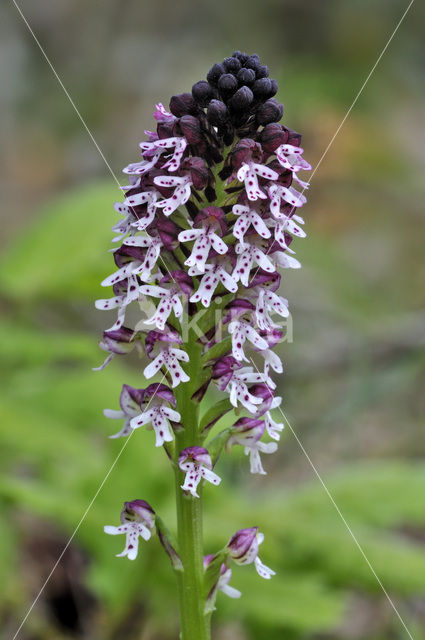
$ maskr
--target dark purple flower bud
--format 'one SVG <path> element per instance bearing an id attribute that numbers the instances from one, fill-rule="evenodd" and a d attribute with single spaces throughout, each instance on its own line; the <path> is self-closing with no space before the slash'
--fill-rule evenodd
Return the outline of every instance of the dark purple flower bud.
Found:
<path id="1" fill-rule="evenodd" d="M 120 355 L 128 353 L 133 349 L 135 345 L 131 343 L 136 335 L 135 331 L 126 327 L 121 327 L 116 330 L 108 330 L 103 332 L 103 340 L 99 345 L 103 350 Z"/>
<path id="2" fill-rule="evenodd" d="M 226 324 L 229 322 L 238 318 L 242 315 L 249 311 L 255 311 L 255 305 L 248 300 L 242 299 L 235 299 L 226 305 L 225 309 L 228 313 L 223 317 L 223 323 Z"/>
<path id="3" fill-rule="evenodd" d="M 208 168 L 203 159 L 199 157 L 195 156 L 195 157 L 186 158 L 182 164 L 182 168 L 189 169 L 192 182 L 195 189 L 201 190 L 205 188 L 208 182 L 209 178 L 209 173 Z"/>
<path id="4" fill-rule="evenodd" d="M 221 126 L 226 123 L 229 117 L 228 110 L 226 106 L 222 101 L 218 100 L 213 100 L 208 104 L 207 114 L 207 118 L 210 124 L 214 126 Z"/>
<path id="5" fill-rule="evenodd" d="M 241 64 L 245 64 L 245 63 L 249 56 L 238 50 L 232 54 L 232 57 L 236 57 L 241 63 Z"/>
<path id="6" fill-rule="evenodd" d="M 259 286 L 266 288 L 274 292 L 279 288 L 281 278 L 281 274 L 277 271 L 272 273 L 267 272 L 261 269 L 256 271 L 254 276 L 248 284 L 248 288 Z"/>
<path id="7" fill-rule="evenodd" d="M 241 363 L 236 360 L 233 356 L 224 356 L 215 363 L 212 368 L 212 378 L 218 378 L 225 375 L 230 375 L 237 369 L 241 368 Z"/>
<path id="8" fill-rule="evenodd" d="M 295 131 L 285 127 L 285 128 L 288 133 L 288 143 L 294 146 L 300 147 L 301 143 L 302 135 L 299 133 Z"/>
<path id="9" fill-rule="evenodd" d="M 273 96 L 277 94 L 278 90 L 278 84 L 276 80 L 275 79 L 271 79 L 272 87 L 272 91 L 271 96 Z"/>
<path id="10" fill-rule="evenodd" d="M 184 93 L 173 96 L 170 101 L 170 110 L 172 114 L 179 118 L 185 115 L 190 114 L 195 114 L 197 111 L 197 107 L 192 95 L 188 93 Z"/>
<path id="11" fill-rule="evenodd" d="M 225 58 L 223 61 L 223 65 L 227 73 L 231 73 L 236 74 L 241 67 L 241 63 L 240 62 L 237 58 L 232 56 L 232 57 Z"/>
<path id="12" fill-rule="evenodd" d="M 149 357 L 155 346 L 157 342 L 162 343 L 173 343 L 182 344 L 182 340 L 178 332 L 168 326 L 166 331 L 153 330 L 148 332 L 145 339 L 145 347 L 146 353 Z"/>
<path id="13" fill-rule="evenodd" d="M 283 114 L 283 105 L 279 103 L 275 100 L 271 98 L 261 105 L 259 107 L 256 114 L 257 122 L 261 125 L 266 125 L 272 122 L 276 122 L 280 120 Z"/>
<path id="14" fill-rule="evenodd" d="M 278 123 L 274 122 L 266 125 L 264 129 L 260 132 L 259 137 L 259 141 L 266 152 L 273 153 L 279 146 L 288 142 L 289 135 L 288 130 L 284 128 Z"/>
<path id="15" fill-rule="evenodd" d="M 269 71 L 267 66 L 265 65 L 258 65 L 256 69 L 256 76 L 258 79 L 261 78 L 265 78 L 269 76 Z"/>
<path id="16" fill-rule="evenodd" d="M 279 179 L 275 182 L 280 186 L 288 187 L 291 186 L 293 179 L 293 175 L 290 170 L 280 171 L 276 167 L 276 170 L 279 174 Z M 294 213 L 294 210 L 292 205 L 288 203 L 288 204 L 281 206 L 281 212 L 287 215 Z"/>
<path id="17" fill-rule="evenodd" d="M 170 388 L 166 385 L 158 383 L 153 383 L 147 387 L 144 391 L 145 395 L 145 402 L 155 397 L 161 398 L 165 400 L 174 406 L 176 406 L 176 400 L 173 393 Z"/>
<path id="18" fill-rule="evenodd" d="M 249 109 L 250 106 L 254 98 L 252 91 L 246 86 L 242 86 L 230 99 L 228 103 L 230 108 L 231 108 L 235 111 L 243 111 Z"/>
<path id="19" fill-rule="evenodd" d="M 134 260 L 139 260 L 143 259 L 144 254 L 144 250 L 138 247 L 134 247 L 126 245 L 123 245 L 113 253 L 114 261 L 118 268 L 120 268 Z"/>
<path id="20" fill-rule="evenodd" d="M 254 83 L 255 79 L 255 72 L 253 69 L 249 69 L 244 67 L 238 71 L 237 76 L 240 85 L 250 85 Z"/>
<path id="21" fill-rule="evenodd" d="M 213 85 L 217 84 L 218 80 L 221 75 L 225 73 L 225 69 L 223 65 L 216 63 L 211 68 L 208 73 L 206 77 L 208 82 Z"/>
<path id="22" fill-rule="evenodd" d="M 180 118 L 179 123 L 180 128 L 184 136 L 187 140 L 190 145 L 196 145 L 202 142 L 203 138 L 202 139 L 201 126 L 199 120 L 195 117 L 190 115 L 186 115 Z"/>
<path id="23" fill-rule="evenodd" d="M 249 69 L 256 71 L 257 67 L 260 66 L 260 60 L 258 54 L 251 54 L 253 55 L 248 56 L 247 60 L 245 61 L 244 66 Z"/>
<path id="24" fill-rule="evenodd" d="M 224 126 L 223 133 L 223 142 L 225 146 L 231 146 L 233 142 L 235 134 L 232 124 L 229 123 Z M 224 172 L 227 168 L 227 167 L 223 170 Z M 220 176 L 221 178 L 221 173 Z"/>
<path id="25" fill-rule="evenodd" d="M 253 94 L 256 98 L 265 100 L 272 97 L 272 84 L 270 78 L 262 78 L 255 81 L 252 87 Z"/>
<path id="26" fill-rule="evenodd" d="M 179 232 L 179 229 L 174 222 L 169 219 L 165 218 L 159 218 L 154 222 L 155 228 L 157 231 L 165 248 L 170 251 L 173 251 L 179 244 L 177 237 Z"/>
<path id="27" fill-rule="evenodd" d="M 158 123 L 157 127 L 157 131 L 158 139 L 165 139 L 173 136 L 174 134 L 174 130 L 175 122 L 173 121 L 164 121 L 166 122 L 162 122 Z"/>
<path id="28" fill-rule="evenodd" d="M 153 168 L 153 169 L 143 176 L 142 176 L 140 184 L 140 189 L 144 191 L 154 188 L 157 188 L 154 182 L 154 178 L 157 176 L 163 175 L 163 170 L 157 168 Z"/>
<path id="29" fill-rule="evenodd" d="M 221 76 L 218 81 L 218 88 L 221 95 L 225 98 L 227 98 L 234 94 L 238 87 L 238 83 L 234 75 L 228 73 Z"/>
<path id="30" fill-rule="evenodd" d="M 201 80 L 194 84 L 192 88 L 192 95 L 194 99 L 199 105 L 203 107 L 207 106 L 209 102 L 214 96 L 214 92 L 211 86 L 208 81 Z"/>
<path id="31" fill-rule="evenodd" d="M 120 396 L 120 405 L 123 412 L 127 415 L 135 415 L 135 413 L 141 409 L 141 404 L 143 403 L 145 395 L 145 389 L 137 389 L 130 386 L 131 385 L 124 384 Z"/>
<path id="32" fill-rule="evenodd" d="M 237 170 L 241 167 L 243 163 L 247 163 L 251 161 L 260 162 L 262 159 L 262 151 L 260 145 L 250 138 L 242 138 L 235 146 L 231 154 L 231 160 L 233 168 Z"/>
<path id="33" fill-rule="evenodd" d="M 210 226 L 215 228 L 221 231 L 221 235 L 225 235 L 227 231 L 227 226 L 225 213 L 221 208 L 213 206 L 209 206 L 199 211 L 195 218 L 194 223 L 194 227 L 204 226 L 206 221 Z"/>
<path id="34" fill-rule="evenodd" d="M 129 502 L 124 502 L 124 507 L 121 513 L 121 521 L 123 524 L 127 522 L 140 522 L 146 525 L 149 529 L 153 529 L 155 525 L 155 513 L 150 504 L 143 500 L 137 499 Z"/>

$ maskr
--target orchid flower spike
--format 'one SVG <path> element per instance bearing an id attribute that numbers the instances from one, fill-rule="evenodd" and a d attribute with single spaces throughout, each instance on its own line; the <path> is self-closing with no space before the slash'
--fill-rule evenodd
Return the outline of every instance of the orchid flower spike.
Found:
<path id="1" fill-rule="evenodd" d="M 113 225 L 112 254 L 114 265 L 100 284 L 111 291 L 94 304 L 113 317 L 99 344 L 107 359 L 95 369 L 102 370 L 117 354 L 143 358 L 139 372 L 147 382 L 138 388 L 123 384 L 117 408 L 104 410 L 106 418 L 121 421 L 121 427 L 111 438 L 127 437 L 144 427 L 151 431 L 151 447 L 163 448 L 177 482 L 178 535 L 176 540 L 149 504 L 139 499 L 125 503 L 119 527 L 104 527 L 109 535 L 126 534 L 126 547 L 120 555 L 135 559 L 139 537 L 149 540 L 155 528 L 175 571 L 182 572 L 179 587 L 182 591 L 182 621 L 192 620 L 205 609 L 186 611 L 185 593 L 192 593 L 202 565 L 200 523 L 187 515 L 200 508 L 202 479 L 216 486 L 222 481 L 213 469 L 224 449 L 230 454 L 234 447 L 243 447 L 252 473 L 265 474 L 261 457 L 275 452 L 284 426 L 271 414 L 283 402 L 277 386 L 284 367 L 276 346 L 283 342 L 290 304 L 284 295 L 284 270 L 302 267 L 294 254 L 298 241 L 306 237 L 301 209 L 305 205 L 308 182 L 302 175 L 312 168 L 304 157 L 300 134 L 281 123 L 284 109 L 275 97 L 279 87 L 257 55 L 238 52 L 213 65 L 204 78 L 195 83 L 190 91 L 172 96 L 168 104 L 155 104 L 152 130 L 145 130 L 145 139 L 139 142 L 136 156 L 124 169 L 123 200 L 114 205 L 119 220 Z M 267 579 L 275 574 L 257 556 L 263 535 L 254 527 L 237 531 L 223 550 L 204 559 L 207 594 L 204 607 L 213 609 L 218 589 L 234 598 L 241 594 L 230 586 L 230 558 L 238 564 L 254 564 L 259 575 Z M 210 438 L 210 428 L 228 411 L 234 415 L 223 430 Z M 194 621 L 198 638 L 206 620 Z M 181 637 L 193 637 L 185 629 Z M 200 404 L 205 395 L 206 412 Z"/>

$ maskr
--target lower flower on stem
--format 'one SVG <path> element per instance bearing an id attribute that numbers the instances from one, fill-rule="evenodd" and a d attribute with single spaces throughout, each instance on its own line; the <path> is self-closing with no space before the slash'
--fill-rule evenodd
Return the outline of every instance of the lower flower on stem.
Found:
<path id="1" fill-rule="evenodd" d="M 117 554 L 117 557 L 127 556 L 131 561 L 137 557 L 138 549 L 139 536 L 148 541 L 155 530 L 155 512 L 147 502 L 137 499 L 132 501 L 124 503 L 124 507 L 121 513 L 121 525 L 117 527 L 115 526 L 104 526 L 105 533 L 112 535 L 126 534 L 126 544 L 124 549 L 121 553 Z"/>
<path id="2" fill-rule="evenodd" d="M 259 545 L 264 541 L 264 535 L 258 531 L 258 527 L 251 528 L 243 529 L 238 531 L 232 536 L 227 545 L 227 548 L 230 556 L 236 564 L 243 565 L 254 563 L 257 573 L 262 577 L 269 580 L 275 573 L 274 571 L 262 563 L 258 555 Z"/>

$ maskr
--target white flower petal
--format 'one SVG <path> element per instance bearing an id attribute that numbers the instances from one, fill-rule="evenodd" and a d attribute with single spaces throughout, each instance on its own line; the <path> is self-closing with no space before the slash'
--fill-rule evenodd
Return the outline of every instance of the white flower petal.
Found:
<path id="1" fill-rule="evenodd" d="M 211 470 L 201 465 L 200 469 L 200 473 L 204 479 L 211 483 L 212 484 L 216 485 L 216 486 L 220 484 L 221 480 L 220 476 L 219 476 Z"/>
<path id="2" fill-rule="evenodd" d="M 258 556 L 257 556 L 254 561 L 255 567 L 256 569 L 258 574 L 265 579 L 269 579 L 274 575 L 276 575 L 275 571 L 274 571 L 265 565 L 261 562 Z"/>
<path id="3" fill-rule="evenodd" d="M 130 527 L 130 525 L 129 524 L 125 524 L 117 527 L 115 526 L 104 526 L 104 532 L 110 535 L 120 535 L 124 533 L 127 533 Z"/>
<path id="4" fill-rule="evenodd" d="M 154 407 L 131 419 L 130 424 L 132 429 L 135 429 L 150 423 L 154 417 L 156 408 Z"/>
<path id="5" fill-rule="evenodd" d="M 152 378 L 161 368 L 164 363 L 164 353 L 160 352 L 152 362 L 145 368 L 143 372 L 144 376 L 148 379 Z"/>
<path id="6" fill-rule="evenodd" d="M 125 415 L 123 411 L 118 410 L 104 409 L 103 412 L 104 416 L 111 419 L 121 419 L 125 417 Z"/>

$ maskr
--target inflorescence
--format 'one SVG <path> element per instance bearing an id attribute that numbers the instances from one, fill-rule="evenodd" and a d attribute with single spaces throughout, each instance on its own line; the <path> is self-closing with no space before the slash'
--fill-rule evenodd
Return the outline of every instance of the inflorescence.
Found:
<path id="1" fill-rule="evenodd" d="M 186 474 L 181 489 L 195 498 L 202 479 L 217 486 L 221 478 L 212 470 L 219 455 L 211 453 L 207 440 L 211 426 L 226 412 L 236 408 L 238 419 L 221 437 L 223 447 L 243 446 L 250 459 L 251 472 L 264 474 L 260 453 L 274 453 L 283 425 L 274 421 L 270 412 L 281 404 L 271 372 L 282 373 L 282 362 L 272 348 L 283 339 L 283 329 L 277 320 L 288 318 L 288 302 L 278 294 L 281 268 L 300 268 L 290 247 L 294 237 L 304 237 L 303 221 L 297 212 L 307 200 L 303 194 L 308 184 L 300 178 L 299 171 L 312 169 L 302 156 L 301 135 L 279 123 L 284 108 L 274 97 L 279 87 L 257 55 L 247 55 L 237 51 L 232 56 L 212 66 L 205 79 L 193 84 L 192 92 L 173 96 L 167 110 L 162 103 L 155 106 L 156 131 L 145 131 L 148 140 L 140 143 L 141 159 L 123 169 L 128 178 L 124 201 L 114 206 L 122 218 L 114 227 L 116 248 L 113 255 L 117 270 L 101 283 L 113 289 L 113 297 L 96 301 L 97 309 L 118 309 L 117 320 L 104 334 L 100 347 L 108 353 L 102 368 L 115 356 L 137 350 L 151 361 L 142 371 L 147 381 L 162 373 L 162 380 L 140 390 L 124 384 L 121 394 L 119 411 L 105 410 L 106 417 L 125 420 L 122 429 L 112 437 L 124 437 L 143 425 L 154 430 L 156 447 L 164 447 L 173 464 Z M 191 398 L 199 402 L 212 382 L 228 399 L 202 428 L 197 443 L 176 452 L 174 435 L 184 428 L 174 390 L 189 381 L 187 343 L 195 335 L 192 328 L 188 337 L 185 326 L 196 327 L 196 340 L 203 348 L 203 367 L 199 374 L 199 387 Z M 236 598 L 240 593 L 228 586 L 230 570 L 226 563 L 231 559 L 240 564 L 254 563 L 260 576 L 268 578 L 274 573 L 258 559 L 258 546 L 264 538 L 255 527 L 236 532 L 229 541 L 215 587 Z M 147 540 L 155 530 L 155 513 L 145 501 L 137 500 L 125 503 L 121 526 L 104 528 L 110 534 L 126 533 L 127 543 L 123 554 L 134 560 L 139 536 Z M 138 301 L 142 310 L 149 306 L 152 311 L 132 328 L 126 325 L 127 307 Z M 205 569 L 215 556 L 206 556 Z"/>

